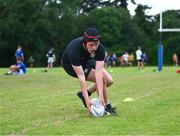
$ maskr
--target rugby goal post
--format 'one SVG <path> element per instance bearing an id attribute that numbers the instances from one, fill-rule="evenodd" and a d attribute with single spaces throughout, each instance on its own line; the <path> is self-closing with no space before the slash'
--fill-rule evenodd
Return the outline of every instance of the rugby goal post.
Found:
<path id="1" fill-rule="evenodd" d="M 162 71 L 163 65 L 163 46 L 161 42 L 161 33 L 166 32 L 180 32 L 180 29 L 178 28 L 163 28 L 163 12 L 161 12 L 160 15 L 160 21 L 158 22 L 160 22 L 158 31 L 160 32 L 160 43 L 158 49 L 158 71 Z"/>
<path id="2" fill-rule="evenodd" d="M 160 25 L 158 31 L 161 32 L 180 32 L 180 29 L 178 28 L 163 28 L 163 23 L 162 25 L 163 21 L 163 12 L 161 12 L 160 15 Z"/>

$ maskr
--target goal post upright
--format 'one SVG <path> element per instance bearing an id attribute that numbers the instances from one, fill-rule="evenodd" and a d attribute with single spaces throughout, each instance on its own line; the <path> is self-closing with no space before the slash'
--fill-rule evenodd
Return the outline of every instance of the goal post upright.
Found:
<path id="1" fill-rule="evenodd" d="M 163 12 L 160 12 L 160 18 L 159 27 L 158 31 L 160 32 L 160 41 L 158 49 L 158 71 L 162 71 L 163 65 L 163 44 L 161 43 L 162 39 L 162 33 L 165 32 L 180 32 L 180 29 L 178 28 L 163 28 Z"/>

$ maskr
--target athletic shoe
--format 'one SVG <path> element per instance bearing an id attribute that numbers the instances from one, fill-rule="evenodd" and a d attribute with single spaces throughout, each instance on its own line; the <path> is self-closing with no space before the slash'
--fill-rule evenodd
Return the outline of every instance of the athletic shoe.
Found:
<path id="1" fill-rule="evenodd" d="M 14 75 L 11 73 L 6 73 L 3 75 Z"/>
<path id="2" fill-rule="evenodd" d="M 111 104 L 109 104 L 105 106 L 105 114 L 108 115 L 117 115 L 116 108 L 111 106 Z"/>
<path id="3" fill-rule="evenodd" d="M 87 108 L 85 100 L 83 96 L 82 91 L 78 91 L 80 92 L 77 92 L 77 96 L 82 100 L 83 104 L 85 107 L 86 108 Z M 90 96 L 91 95 L 88 91 L 88 95 Z"/>

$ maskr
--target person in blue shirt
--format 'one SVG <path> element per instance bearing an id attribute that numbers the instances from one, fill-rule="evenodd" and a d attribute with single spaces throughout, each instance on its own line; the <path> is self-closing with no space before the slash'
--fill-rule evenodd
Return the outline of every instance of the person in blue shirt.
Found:
<path id="1" fill-rule="evenodd" d="M 21 48 L 20 44 L 17 48 L 17 49 L 15 53 L 16 60 L 19 58 L 21 58 L 22 61 L 24 61 L 24 54 L 22 50 L 22 46 Z"/>
<path id="2" fill-rule="evenodd" d="M 10 69 L 8 73 L 5 73 L 5 75 L 19 75 L 26 74 L 26 67 L 22 61 L 21 58 L 17 58 L 17 63 L 13 65 L 10 66 Z"/>

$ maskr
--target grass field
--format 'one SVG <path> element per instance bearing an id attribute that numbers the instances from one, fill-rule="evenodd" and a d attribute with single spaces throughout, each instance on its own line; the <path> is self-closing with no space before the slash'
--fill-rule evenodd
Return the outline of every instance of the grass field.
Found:
<path id="1" fill-rule="evenodd" d="M 3 75 L 8 69 L 0 69 L 0 135 L 61 135 L 59 134 L 68 135 L 180 135 L 180 74 L 175 73 L 176 69 L 173 67 L 164 67 L 163 72 L 153 72 L 154 67 L 147 67 L 143 73 L 139 71 L 135 68 L 109 68 L 107 69 L 112 75 L 114 79 L 114 84 L 108 90 L 109 99 L 112 105 L 117 107 L 118 111 L 118 116 L 105 116 L 101 118 L 95 118 L 88 115 L 81 102 L 76 95 L 76 93 L 79 89 L 78 81 L 70 77 L 64 72 L 62 68 L 54 68 L 53 71 L 46 73 L 41 72 L 44 68 L 38 68 L 28 69 L 28 74 L 21 76 L 5 76 Z M 123 103 L 123 100 L 128 97 L 134 98 L 134 102 Z M 95 93 L 92 97 L 96 97 Z"/>

